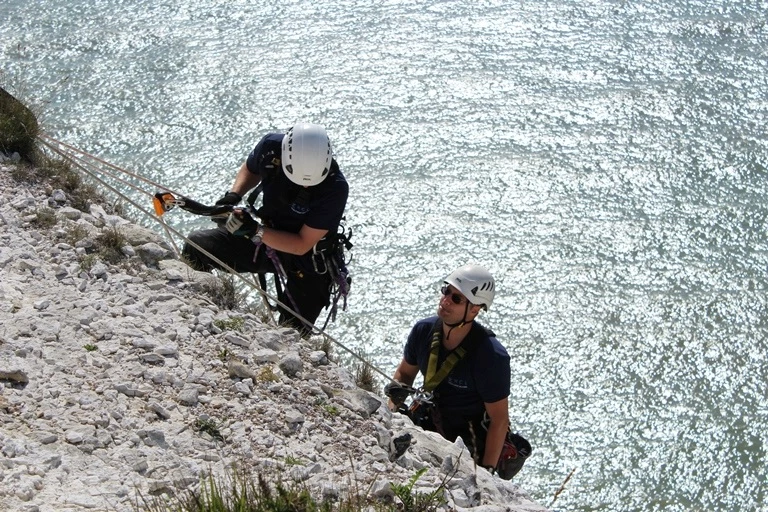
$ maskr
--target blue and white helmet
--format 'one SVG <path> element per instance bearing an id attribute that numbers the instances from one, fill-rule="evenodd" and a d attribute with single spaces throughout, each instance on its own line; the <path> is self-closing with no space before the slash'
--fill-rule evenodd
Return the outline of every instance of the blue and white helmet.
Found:
<path id="1" fill-rule="evenodd" d="M 287 131 L 282 140 L 282 167 L 285 174 L 294 183 L 304 186 L 313 186 L 322 182 L 329 175 L 332 159 L 332 147 L 325 128 L 319 124 L 297 123 Z"/>
<path id="2" fill-rule="evenodd" d="M 488 270 L 480 266 L 471 264 L 467 264 L 455 270 L 446 278 L 444 282 L 451 285 L 461 292 L 472 304 L 484 306 L 485 311 L 489 309 L 493 301 L 495 294 L 495 283 L 494 279 Z"/>

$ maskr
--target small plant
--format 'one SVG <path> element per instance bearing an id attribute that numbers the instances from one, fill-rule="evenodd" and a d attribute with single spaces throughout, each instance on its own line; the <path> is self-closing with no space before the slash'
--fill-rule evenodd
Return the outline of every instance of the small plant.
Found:
<path id="1" fill-rule="evenodd" d="M 66 192 L 72 193 L 78 189 L 82 182 L 80 175 L 73 171 L 70 161 L 62 158 L 46 158 L 37 169 L 37 174 L 42 178 L 49 181 L 52 187 L 62 189 Z"/>
<path id="2" fill-rule="evenodd" d="M 323 408 L 327 414 L 331 416 L 335 416 L 339 415 L 340 411 L 339 410 L 336 406 L 332 405 L 324 405 Z"/>
<path id="3" fill-rule="evenodd" d="M 24 159 L 31 161 L 36 151 L 36 139 L 40 129 L 35 114 L 24 104 L 0 86 L 0 150 L 7 153 L 18 152 Z"/>
<path id="4" fill-rule="evenodd" d="M 95 345 L 90 343 L 83 346 L 84 349 L 89 352 L 95 351 L 99 348 Z"/>
<path id="5" fill-rule="evenodd" d="M 114 265 L 126 257 L 121 250 L 127 243 L 125 236 L 116 228 L 111 228 L 102 232 L 96 239 L 99 244 L 98 253 L 104 261 Z"/>
<path id="6" fill-rule="evenodd" d="M 27 183 L 32 183 L 36 181 L 34 171 L 28 164 L 19 164 L 11 167 L 10 174 L 13 179 L 18 182 Z"/>
<path id="7" fill-rule="evenodd" d="M 65 238 L 66 242 L 73 246 L 74 246 L 80 241 L 86 238 L 89 234 L 88 230 L 83 226 L 79 224 L 73 224 L 67 228 Z"/>
<path id="8" fill-rule="evenodd" d="M 244 302 L 244 294 L 237 289 L 234 276 L 229 275 L 225 275 L 213 280 L 209 280 L 203 285 L 203 289 L 210 297 L 214 303 L 223 309 L 231 310 L 240 308 Z"/>
<path id="9" fill-rule="evenodd" d="M 230 330 L 240 332 L 244 325 L 245 320 L 241 317 L 233 317 L 228 319 L 222 319 L 214 320 L 213 324 L 217 327 L 222 330 Z"/>
<path id="10" fill-rule="evenodd" d="M 268 382 L 275 382 L 279 381 L 279 377 L 275 373 L 271 366 L 266 366 L 262 368 L 257 377 L 258 381 L 263 383 Z"/>
<path id="11" fill-rule="evenodd" d="M 289 485 L 285 485 L 278 474 L 276 482 L 269 483 L 262 474 L 252 475 L 237 466 L 227 476 L 216 478 L 212 475 L 201 481 L 197 490 L 186 490 L 172 496 L 141 497 L 143 503 L 135 505 L 136 512 L 358 512 L 362 510 L 381 512 L 431 512 L 439 510 L 447 501 L 443 498 L 444 484 L 430 494 L 413 491 L 414 483 L 427 469 L 422 469 L 404 485 L 390 484 L 401 503 L 386 503 L 371 497 L 371 486 L 364 490 L 356 486 L 346 494 L 333 501 L 328 500 L 318 501 L 314 499 L 306 485 L 295 482 Z M 301 463 L 298 459 L 288 456 L 285 460 L 287 464 Z"/>
<path id="12" fill-rule="evenodd" d="M 81 271 L 87 272 L 91 270 L 97 259 L 96 255 L 92 254 L 87 254 L 80 258 L 80 267 Z"/>
<path id="13" fill-rule="evenodd" d="M 88 212 L 90 208 L 91 204 L 102 202 L 103 199 L 94 185 L 86 184 L 78 185 L 76 190 L 72 192 L 70 199 L 72 207 L 84 212 Z"/>
<path id="14" fill-rule="evenodd" d="M 219 360 L 223 362 L 227 362 L 229 359 L 231 354 L 227 348 L 225 347 L 219 349 L 217 356 Z"/>
<path id="15" fill-rule="evenodd" d="M 284 461 L 286 465 L 290 466 L 294 466 L 303 464 L 303 462 L 299 458 L 289 455 L 285 457 Z"/>
<path id="16" fill-rule="evenodd" d="M 367 391 L 374 392 L 375 381 L 371 365 L 366 357 L 364 362 L 356 367 L 355 381 L 357 386 Z"/>
<path id="17" fill-rule="evenodd" d="M 196 423 L 196 428 L 198 432 L 205 433 L 209 434 L 212 438 L 218 441 L 223 441 L 224 439 L 216 423 L 212 419 L 206 418 L 199 418 Z"/>
<path id="18" fill-rule="evenodd" d="M 389 483 L 396 497 L 401 501 L 404 512 L 428 512 L 435 511 L 442 505 L 446 503 L 444 496 L 444 486 L 442 485 L 430 493 L 425 493 L 413 490 L 415 483 L 427 470 L 427 468 L 422 468 L 416 472 L 416 474 L 410 478 L 407 484 L 399 484 Z"/>
<path id="19" fill-rule="evenodd" d="M 32 223 L 41 228 L 46 229 L 50 228 L 56 224 L 57 220 L 55 214 L 53 210 L 49 208 L 41 208 L 36 211 L 35 217 L 32 221 Z"/>
<path id="20" fill-rule="evenodd" d="M 329 337 L 325 336 L 324 336 L 322 340 L 322 342 L 319 348 L 319 350 L 323 351 L 329 359 L 331 358 L 332 342 Z"/>

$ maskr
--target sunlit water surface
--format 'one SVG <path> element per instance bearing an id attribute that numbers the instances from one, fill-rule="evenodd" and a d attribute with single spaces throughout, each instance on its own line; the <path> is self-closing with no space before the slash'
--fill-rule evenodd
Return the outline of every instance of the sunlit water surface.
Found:
<path id="1" fill-rule="evenodd" d="M 766 325 L 768 53 L 767 2 L 491 1 L 201 1 L 5 0 L 0 6 L 1 81 L 42 107 L 47 133 L 127 169 L 209 203 L 227 189 L 238 166 L 261 134 L 305 119 L 326 124 L 352 189 L 346 217 L 354 235 L 353 288 L 348 309 L 328 330 L 337 340 L 369 358 L 387 375 L 394 370 L 411 323 L 435 310 L 439 283 L 450 270 L 468 261 L 483 263 L 498 277 L 498 298 L 481 321 L 493 329 L 513 357 L 513 383 L 510 413 L 513 426 L 531 439 L 535 452 L 516 481 L 547 507 L 570 470 L 576 471 L 552 508 L 571 511 L 767 510 L 766 482 L 767 400 Z M 183 233 L 207 221 L 174 211 L 171 223 Z"/>

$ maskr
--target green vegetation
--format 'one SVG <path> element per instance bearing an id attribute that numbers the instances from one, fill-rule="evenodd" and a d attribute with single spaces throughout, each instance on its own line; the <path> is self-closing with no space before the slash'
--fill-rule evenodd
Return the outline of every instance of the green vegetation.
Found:
<path id="1" fill-rule="evenodd" d="M 229 330 L 241 332 L 245 322 L 244 318 L 240 317 L 233 317 L 228 319 L 224 319 L 214 320 L 213 323 L 216 327 L 222 330 Z"/>
<path id="2" fill-rule="evenodd" d="M 427 468 L 422 468 L 413 476 L 409 480 L 407 484 L 390 484 L 396 497 L 401 501 L 403 507 L 402 510 L 406 512 L 427 511 L 435 510 L 439 506 L 446 503 L 443 496 L 444 490 L 442 485 L 430 493 L 424 493 L 413 490 L 415 483 L 427 470 Z"/>
<path id="3" fill-rule="evenodd" d="M 219 347 L 218 351 L 217 352 L 217 358 L 221 361 L 226 363 L 229 359 L 231 355 L 230 351 L 225 347 Z"/>
<path id="4" fill-rule="evenodd" d="M 257 377 L 258 381 L 263 383 L 268 382 L 275 382 L 279 381 L 279 377 L 275 373 L 271 366 L 266 366 L 262 368 Z"/>
<path id="5" fill-rule="evenodd" d="M 86 272 L 90 271 L 93 267 L 96 262 L 97 258 L 95 254 L 86 254 L 80 258 L 80 270 Z"/>
<path id="6" fill-rule="evenodd" d="M 206 433 L 214 439 L 218 441 L 223 441 L 224 439 L 215 421 L 208 418 L 204 419 L 200 417 L 196 422 L 195 426 L 197 431 L 202 433 Z"/>
<path id="7" fill-rule="evenodd" d="M 52 209 L 45 207 L 40 208 L 36 211 L 35 218 L 31 221 L 34 225 L 43 229 L 48 229 L 56 225 L 57 221 L 55 213 Z"/>
<path id="8" fill-rule="evenodd" d="M 203 285 L 203 289 L 215 304 L 223 309 L 232 310 L 241 308 L 244 304 L 245 300 L 244 294 L 237 288 L 234 275 L 224 274 L 208 281 Z"/>
<path id="9" fill-rule="evenodd" d="M 364 362 L 356 366 L 355 381 L 358 387 L 367 391 L 374 392 L 375 380 L 372 367 L 367 358 L 364 358 Z"/>
<path id="10" fill-rule="evenodd" d="M 66 232 L 65 239 L 68 244 L 74 246 L 80 241 L 86 238 L 89 233 L 87 229 L 83 226 L 79 224 L 73 224 L 67 227 Z"/>
<path id="11" fill-rule="evenodd" d="M 303 464 L 302 460 L 296 457 L 290 455 L 285 457 L 284 461 L 287 466 L 294 466 Z"/>
<path id="12" fill-rule="evenodd" d="M 95 345 L 90 343 L 83 346 L 83 347 L 86 351 L 90 352 L 98 350 L 98 347 Z"/>
<path id="13" fill-rule="evenodd" d="M 332 405 L 324 405 L 323 408 L 328 415 L 333 416 L 337 416 L 340 412 L 338 408 L 336 406 Z"/>
<path id="14" fill-rule="evenodd" d="M 143 498 L 143 502 L 135 507 L 137 512 L 357 512 L 364 510 L 379 512 L 435 512 L 446 502 L 444 497 L 445 489 L 443 484 L 431 493 L 413 492 L 414 483 L 427 471 L 422 468 L 405 484 L 390 484 L 399 503 L 389 502 L 372 497 L 364 490 L 357 489 L 340 498 L 333 500 L 316 501 L 306 487 L 300 483 L 286 484 L 279 480 L 272 485 L 260 474 L 254 478 L 242 475 L 234 469 L 232 477 L 224 481 L 209 477 L 201 485 L 199 491 L 188 491 L 179 496 L 161 497 L 150 499 Z"/>
<path id="15" fill-rule="evenodd" d="M 104 230 L 96 239 L 99 245 L 97 251 L 102 260 L 111 264 L 115 264 L 126 258 L 121 249 L 128 243 L 125 237 L 116 227 Z"/>
<path id="16" fill-rule="evenodd" d="M 0 151 L 10 154 L 17 152 L 27 161 L 33 161 L 36 153 L 36 139 L 40 130 L 36 116 L 31 110 L 0 86 Z"/>

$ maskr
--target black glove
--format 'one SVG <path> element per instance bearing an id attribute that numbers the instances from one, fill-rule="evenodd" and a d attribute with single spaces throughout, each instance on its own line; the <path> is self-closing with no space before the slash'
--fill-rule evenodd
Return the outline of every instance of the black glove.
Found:
<path id="1" fill-rule="evenodd" d="M 228 232 L 234 235 L 243 236 L 250 238 L 257 232 L 260 226 L 259 222 L 254 219 L 246 209 L 236 209 L 228 216 L 225 226 Z"/>
<path id="2" fill-rule="evenodd" d="M 412 389 L 408 386 L 396 381 L 391 381 L 385 386 L 384 391 L 385 395 L 392 401 L 394 405 L 398 407 L 404 404 L 405 401 L 411 393 Z"/>
<path id="3" fill-rule="evenodd" d="M 239 204 L 242 199 L 242 196 L 233 191 L 229 191 L 217 201 L 216 201 L 215 205 L 231 205 L 233 206 Z"/>

